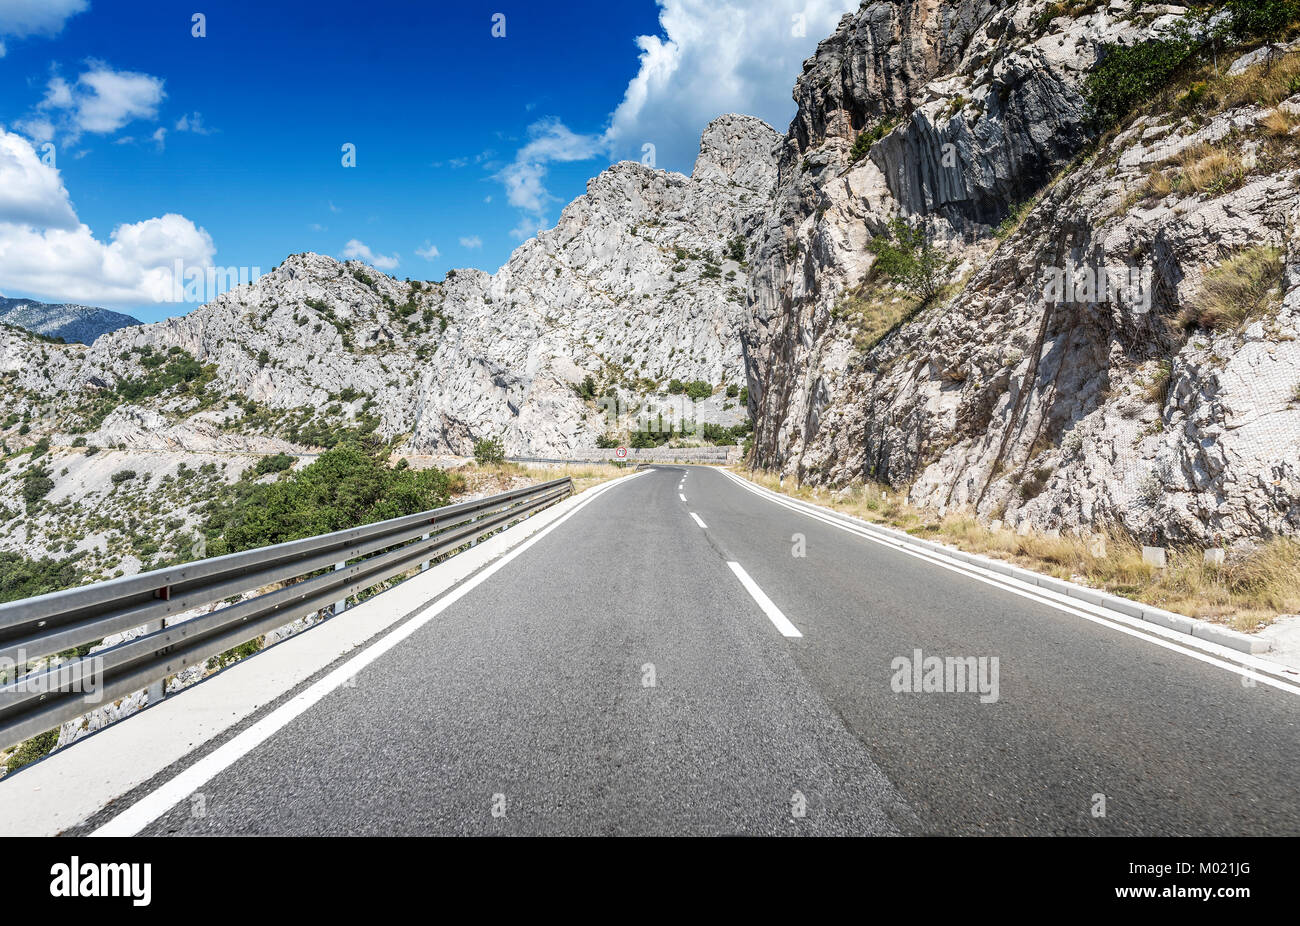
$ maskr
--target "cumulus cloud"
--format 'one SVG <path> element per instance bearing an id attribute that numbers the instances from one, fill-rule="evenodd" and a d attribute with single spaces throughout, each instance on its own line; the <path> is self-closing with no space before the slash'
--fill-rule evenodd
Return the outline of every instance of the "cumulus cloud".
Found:
<path id="1" fill-rule="evenodd" d="M 508 201 L 520 211 L 521 221 L 512 234 L 524 238 L 547 226 L 547 214 L 555 200 L 546 189 L 547 163 L 599 157 L 640 160 L 647 144 L 654 146 L 656 166 L 687 172 L 692 168 L 703 128 L 718 115 L 734 112 L 757 116 L 782 129 L 795 113 L 790 91 L 805 59 L 813 53 L 819 40 L 832 33 L 841 16 L 858 8 L 859 0 L 659 0 L 662 34 L 636 37 L 641 63 L 601 133 L 575 134 L 557 119 L 542 120 L 529 128 L 529 141 L 495 177 L 505 186 Z"/>
<path id="2" fill-rule="evenodd" d="M 114 228 L 107 242 L 97 239 L 89 227 L 78 220 L 58 171 L 41 161 L 27 139 L 0 128 L 0 289 L 54 302 L 77 302 L 130 309 L 151 302 L 168 302 L 177 297 L 173 283 L 177 260 L 186 270 L 211 268 L 216 248 L 207 232 L 182 215 L 170 214 Z"/>
<path id="3" fill-rule="evenodd" d="M 643 143 L 654 144 L 660 166 L 690 171 L 703 127 L 720 114 L 735 112 L 757 116 L 783 130 L 795 113 L 790 93 L 803 61 L 815 51 L 818 41 L 832 33 L 842 15 L 859 8 L 859 0 L 659 0 L 662 36 L 640 36 L 635 40 L 640 52 L 640 67 L 611 118 L 607 137 L 616 158 L 639 157 Z"/>
<path id="4" fill-rule="evenodd" d="M 342 252 L 344 259 L 364 261 L 381 270 L 387 271 L 395 269 L 399 266 L 399 255 L 387 256 L 376 254 L 366 245 L 357 239 L 352 239 L 347 242 Z"/>
<path id="5" fill-rule="evenodd" d="M 468 249 L 473 249 L 482 248 L 483 242 L 479 236 L 474 235 L 472 236 L 462 237 L 458 240 L 461 247 Z"/>
<path id="6" fill-rule="evenodd" d="M 425 247 L 420 249 L 416 249 L 415 253 L 426 260 L 432 261 L 440 257 L 440 251 L 436 246 L 426 241 Z"/>
<path id="7" fill-rule="evenodd" d="M 34 35 L 48 37 L 57 35 L 70 17 L 86 10 L 89 6 L 88 0 L 5 0 L 0 5 L 0 35 L 22 38 Z M 0 55 L 3 48 L 0 44 Z"/>
<path id="8" fill-rule="evenodd" d="M 79 224 L 68 195 L 57 170 L 42 162 L 30 143 L 18 136 L 0 129 L 0 208 L 0 223 L 35 226 L 68 230 L 75 229 Z"/>
<path id="9" fill-rule="evenodd" d="M 56 74 L 48 81 L 44 98 L 37 106 L 37 114 L 17 125 L 37 140 L 45 140 L 60 132 L 73 142 L 82 134 L 109 134 L 136 120 L 156 121 L 160 104 L 165 97 L 163 79 L 141 73 L 115 70 L 103 63 L 93 61 L 73 84 Z"/>

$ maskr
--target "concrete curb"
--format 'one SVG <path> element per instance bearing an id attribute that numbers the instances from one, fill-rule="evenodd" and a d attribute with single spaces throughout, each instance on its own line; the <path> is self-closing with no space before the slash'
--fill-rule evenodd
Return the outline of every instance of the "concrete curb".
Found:
<path id="1" fill-rule="evenodd" d="M 1272 647 L 1269 641 L 1214 624 L 1035 572 L 1012 564 L 919 538 L 900 530 L 875 524 L 804 500 L 791 498 L 761 486 L 738 473 L 731 473 L 758 490 L 790 503 L 814 509 L 820 514 L 837 519 L 901 546 L 916 548 L 979 569 L 1008 577 L 1084 603 L 1251 655 L 1268 652 Z"/>

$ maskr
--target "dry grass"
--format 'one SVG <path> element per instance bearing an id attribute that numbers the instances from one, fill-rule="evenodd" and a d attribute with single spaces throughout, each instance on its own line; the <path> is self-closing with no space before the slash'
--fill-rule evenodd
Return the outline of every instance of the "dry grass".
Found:
<path id="1" fill-rule="evenodd" d="M 1199 126 L 1220 113 L 1252 105 L 1268 110 L 1258 132 L 1246 131 L 1260 137 L 1264 143 L 1251 164 L 1243 156 L 1239 135 L 1214 144 L 1198 144 L 1159 164 L 1129 198 L 1149 204 L 1173 193 L 1219 195 L 1240 187 L 1252 175 L 1274 173 L 1296 165 L 1298 137 L 1293 132 L 1300 119 L 1277 105 L 1296 93 L 1300 83 L 1300 54 L 1290 53 L 1270 63 L 1258 65 L 1233 78 L 1208 66 L 1157 94 L 1142 111 L 1160 114 L 1179 113 Z"/>
<path id="2" fill-rule="evenodd" d="M 1211 330 L 1238 327 L 1249 319 L 1267 315 L 1280 304 L 1284 261 L 1283 252 L 1276 247 L 1257 245 L 1238 252 L 1207 273 L 1195 303 L 1184 310 L 1181 320 L 1185 328 L 1195 326 Z"/>
<path id="3" fill-rule="evenodd" d="M 1247 554 L 1234 556 L 1223 566 L 1206 565 L 1200 548 L 1170 548 L 1167 568 L 1160 570 L 1143 561 L 1141 545 L 1129 537 L 1112 531 L 1090 537 L 1069 535 L 1057 537 L 1035 532 L 1024 535 L 1008 530 L 993 530 L 966 512 L 941 517 L 935 512 L 908 505 L 903 493 L 872 483 L 855 486 L 845 492 L 817 491 L 787 479 L 783 489 L 774 474 L 735 469 L 739 473 L 768 488 L 876 523 L 897 528 L 971 552 L 1013 562 L 1019 566 L 1187 615 L 1220 623 L 1250 633 L 1270 624 L 1279 614 L 1300 612 L 1300 543 L 1278 538 Z M 1105 556 L 1099 556 L 1098 540 L 1104 541 Z"/>
<path id="4" fill-rule="evenodd" d="M 1212 60 L 1198 70 L 1153 96 L 1143 111 L 1158 113 L 1177 112 L 1191 116 L 1204 118 L 1233 109 L 1251 105 L 1266 107 L 1275 106 L 1295 93 L 1300 79 L 1300 54 L 1290 53 L 1278 57 L 1272 62 L 1259 63 L 1238 76 L 1228 76 L 1222 62 L 1217 74 Z"/>
<path id="5" fill-rule="evenodd" d="M 469 492 L 504 491 L 524 485 L 568 477 L 573 479 L 574 493 L 578 494 L 595 486 L 631 473 L 632 467 L 618 467 L 612 464 L 581 464 L 553 465 L 508 463 L 486 464 L 470 463 L 447 472 L 454 483 L 459 477 L 460 491 L 453 491 L 453 495 Z"/>
<path id="6" fill-rule="evenodd" d="M 1300 122 L 1300 118 L 1279 108 L 1273 108 L 1265 117 L 1261 124 L 1266 134 L 1276 139 L 1289 138 L 1293 130 Z"/>
<path id="7" fill-rule="evenodd" d="M 1168 360 L 1161 360 L 1150 377 L 1144 381 L 1142 389 L 1147 399 L 1151 402 L 1163 408 L 1167 401 L 1172 371 L 1172 363 Z"/>
<path id="8" fill-rule="evenodd" d="M 860 286 L 844 295 L 832 309 L 832 316 L 847 323 L 853 330 L 853 343 L 857 352 L 865 354 L 877 345 L 886 335 L 915 314 L 921 305 L 921 298 L 891 287 L 871 283 Z"/>

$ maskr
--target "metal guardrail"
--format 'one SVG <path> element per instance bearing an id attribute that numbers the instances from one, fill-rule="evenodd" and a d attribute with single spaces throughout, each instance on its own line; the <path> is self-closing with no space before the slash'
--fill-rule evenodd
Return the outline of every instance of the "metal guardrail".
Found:
<path id="1" fill-rule="evenodd" d="M 572 479 L 564 478 L 490 497 L 322 535 L 189 563 L 0 604 L 0 665 L 13 666 L 15 676 L 0 683 L 0 748 L 11 746 L 285 625 L 326 608 L 393 577 L 423 567 L 431 561 L 572 495 Z M 107 636 L 140 627 L 155 628 L 147 633 L 85 657 L 25 671 L 32 661 L 98 642 Z M 256 596 L 165 627 L 165 619 L 248 592 L 292 582 Z"/>

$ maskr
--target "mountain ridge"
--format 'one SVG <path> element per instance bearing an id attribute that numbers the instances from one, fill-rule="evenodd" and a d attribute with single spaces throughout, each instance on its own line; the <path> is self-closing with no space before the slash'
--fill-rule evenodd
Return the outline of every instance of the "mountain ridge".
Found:
<path id="1" fill-rule="evenodd" d="M 143 324 L 140 320 L 130 315 L 92 306 L 45 303 L 36 300 L 0 297 L 0 323 L 12 325 L 52 338 L 60 338 L 66 341 L 89 344 L 102 335 L 122 328 Z"/>

